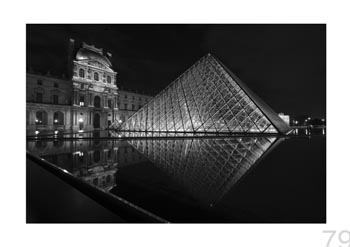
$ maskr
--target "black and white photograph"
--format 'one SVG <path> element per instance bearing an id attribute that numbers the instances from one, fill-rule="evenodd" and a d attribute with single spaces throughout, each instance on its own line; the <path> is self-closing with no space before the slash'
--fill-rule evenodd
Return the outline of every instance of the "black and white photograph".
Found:
<path id="1" fill-rule="evenodd" d="M 180 247 L 252 247 L 256 246 L 283 247 L 350 247 L 349 152 L 349 83 L 350 31 L 349 5 L 346 1 L 298 0 L 291 2 L 272 0 L 163 1 L 159 0 L 43 1 L 14 1 L 1 4 L 1 90 L 0 153 L 2 167 L 0 217 L 1 234 L 0 246 L 67 247 L 71 246 Z"/>
<path id="2" fill-rule="evenodd" d="M 97 24 L 28 24 L 26 45 L 27 59 L 26 82 L 26 182 L 26 215 L 27 223 L 294 223 L 326 223 L 326 24 Z"/>

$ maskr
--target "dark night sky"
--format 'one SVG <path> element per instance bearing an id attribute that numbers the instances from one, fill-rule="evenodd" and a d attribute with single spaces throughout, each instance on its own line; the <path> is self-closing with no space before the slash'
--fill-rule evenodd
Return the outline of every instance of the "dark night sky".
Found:
<path id="1" fill-rule="evenodd" d="M 118 72 L 118 86 L 154 94 L 160 91 L 202 56 L 209 52 L 216 56 L 258 95 L 277 112 L 283 112 L 294 117 L 305 114 L 321 118 L 325 117 L 326 111 L 326 25 L 321 25 L 27 25 L 27 67 L 31 67 L 35 70 L 46 71 L 59 74 L 64 73 L 67 56 L 67 44 L 70 37 L 79 42 L 84 41 L 113 54 L 111 61 L 114 69 Z"/>

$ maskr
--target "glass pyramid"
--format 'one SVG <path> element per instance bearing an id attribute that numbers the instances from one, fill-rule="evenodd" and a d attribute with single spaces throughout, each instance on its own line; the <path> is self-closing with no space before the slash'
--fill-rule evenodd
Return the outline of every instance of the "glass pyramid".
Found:
<path id="1" fill-rule="evenodd" d="M 217 59 L 209 53 L 199 60 L 156 96 L 121 125 L 120 131 L 143 132 L 182 133 L 276 133 L 285 134 L 290 131 L 290 127 L 270 108 L 252 92 L 229 70 Z"/>
<path id="2" fill-rule="evenodd" d="M 255 165 L 273 148 L 282 140 L 275 137 L 258 137 L 223 138 L 211 138 L 161 139 L 157 138 L 137 139 L 133 139 L 129 141 L 136 149 L 153 163 L 157 167 L 167 174 L 180 184 L 191 195 L 207 205 L 212 205 L 216 203 Z"/>

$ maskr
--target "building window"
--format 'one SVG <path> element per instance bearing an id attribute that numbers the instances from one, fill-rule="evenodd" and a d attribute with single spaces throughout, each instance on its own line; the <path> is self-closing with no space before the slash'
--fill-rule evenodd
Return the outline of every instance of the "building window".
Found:
<path id="1" fill-rule="evenodd" d="M 140 105 L 139 104 L 138 109 L 141 109 L 142 106 Z"/>
<path id="2" fill-rule="evenodd" d="M 84 89 L 84 84 L 82 84 L 80 85 L 81 89 Z"/>
<path id="3" fill-rule="evenodd" d="M 108 108 L 113 109 L 113 107 L 112 100 L 108 100 Z"/>
<path id="4" fill-rule="evenodd" d="M 101 106 L 101 100 L 99 96 L 95 96 L 94 99 L 94 107 L 96 107 L 100 108 Z"/>
<path id="5" fill-rule="evenodd" d="M 109 76 L 107 76 L 107 83 L 111 83 L 111 77 Z"/>
<path id="6" fill-rule="evenodd" d="M 37 112 L 36 113 L 36 121 L 35 119 L 36 125 L 47 125 L 47 113 L 44 111 L 39 111 Z"/>
<path id="7" fill-rule="evenodd" d="M 59 98 L 58 97 L 60 96 L 56 95 L 53 95 L 53 104 L 59 104 Z"/>
<path id="8" fill-rule="evenodd" d="M 141 97 L 139 97 L 139 101 L 141 101 Z"/>
<path id="9" fill-rule="evenodd" d="M 64 114 L 62 112 L 58 111 L 59 112 L 54 112 L 54 118 L 53 116 L 54 125 L 63 125 L 64 123 Z"/>
<path id="10" fill-rule="evenodd" d="M 43 101 L 43 94 L 41 93 L 36 93 L 36 102 L 38 103 L 42 103 Z"/>
<path id="11" fill-rule="evenodd" d="M 132 96 L 132 100 L 136 99 L 134 98 L 136 97 Z"/>
<path id="12" fill-rule="evenodd" d="M 125 95 L 125 99 L 127 99 L 127 95 Z"/>
<path id="13" fill-rule="evenodd" d="M 100 151 L 99 150 L 95 150 L 93 153 L 93 159 L 95 163 L 99 162 L 100 160 Z"/>
<path id="14" fill-rule="evenodd" d="M 57 88 L 59 87 L 58 83 L 54 83 L 54 87 Z"/>
<path id="15" fill-rule="evenodd" d="M 132 104 L 132 110 L 135 110 L 135 105 Z"/>
<path id="16" fill-rule="evenodd" d="M 95 81 L 99 81 L 99 75 L 96 71 L 94 74 L 94 79 Z"/>
<path id="17" fill-rule="evenodd" d="M 79 99 L 79 105 L 81 106 L 85 106 L 85 101 L 84 96 L 80 96 Z"/>
<path id="18" fill-rule="evenodd" d="M 84 78 L 85 78 L 85 71 L 83 69 L 79 69 L 79 77 Z"/>
<path id="19" fill-rule="evenodd" d="M 42 85 L 42 80 L 40 79 L 37 80 L 37 85 Z"/>
<path id="20" fill-rule="evenodd" d="M 127 104 L 124 104 L 124 109 L 127 110 Z"/>

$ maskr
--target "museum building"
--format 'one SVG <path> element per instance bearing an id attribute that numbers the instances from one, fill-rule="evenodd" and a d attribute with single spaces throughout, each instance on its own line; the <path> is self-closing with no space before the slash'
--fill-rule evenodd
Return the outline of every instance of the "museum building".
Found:
<path id="1" fill-rule="evenodd" d="M 152 96 L 117 89 L 117 73 L 112 67 L 110 60 L 111 54 L 93 46 L 83 43 L 80 47 L 76 47 L 74 39 L 70 39 L 68 50 L 68 66 L 67 70 L 68 78 L 58 77 L 48 74 L 44 75 L 35 73 L 31 71 L 27 72 L 26 79 L 26 117 L 27 135 L 43 132 L 64 131 L 71 131 L 75 132 L 81 130 L 85 131 L 98 130 L 102 130 L 110 127 L 112 123 L 122 123 L 130 116 L 139 109 L 152 98 Z"/>

